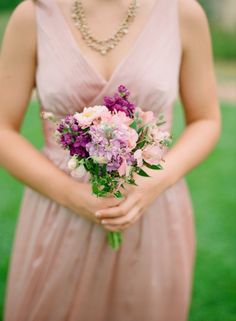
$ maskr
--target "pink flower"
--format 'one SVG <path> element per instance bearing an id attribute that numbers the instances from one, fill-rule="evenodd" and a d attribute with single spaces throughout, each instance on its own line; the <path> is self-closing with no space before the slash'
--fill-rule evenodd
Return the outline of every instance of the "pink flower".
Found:
<path id="1" fill-rule="evenodd" d="M 135 151 L 134 156 L 134 157 L 137 161 L 138 168 L 139 166 L 140 168 L 143 164 L 142 150 L 140 149 L 139 149 Z"/>
<path id="2" fill-rule="evenodd" d="M 137 112 L 138 110 L 139 116 L 142 120 L 143 121 L 143 125 L 145 125 L 151 123 L 154 119 L 154 115 L 152 111 L 149 111 L 145 112 L 140 109 L 141 108 L 136 108 Z"/>
<path id="3" fill-rule="evenodd" d="M 165 140 L 169 140 L 171 137 L 170 133 L 166 131 L 160 131 L 159 129 L 159 132 L 157 136 L 157 138 L 159 142 Z"/>
<path id="4" fill-rule="evenodd" d="M 102 121 L 105 121 L 109 123 L 112 123 L 119 126 L 122 125 L 124 125 L 129 126 L 132 122 L 133 121 L 132 118 L 125 116 L 127 115 L 123 112 L 119 111 L 112 114 L 109 112 L 108 114 L 106 113 L 101 116 Z"/>
<path id="5" fill-rule="evenodd" d="M 137 142 L 139 137 L 137 132 L 132 128 L 128 127 L 129 138 L 128 141 L 128 145 L 131 150 L 136 147 Z"/>
<path id="6" fill-rule="evenodd" d="M 162 159 L 162 158 L 164 151 L 165 150 L 156 145 L 147 145 L 149 146 L 145 147 L 142 153 L 143 160 L 149 164 L 151 165 L 155 165 L 159 164 Z"/>
<path id="7" fill-rule="evenodd" d="M 109 111 L 106 106 L 95 106 L 93 107 L 85 107 L 83 111 L 83 112 L 80 113 L 76 112 L 74 116 L 78 123 L 81 128 L 86 128 L 90 126 L 94 121 L 99 119 L 109 113 L 110 115 Z"/>
<path id="8" fill-rule="evenodd" d="M 120 176 L 122 176 L 126 175 L 127 171 L 127 163 L 125 158 L 123 158 L 121 165 L 118 169 L 118 172 Z"/>

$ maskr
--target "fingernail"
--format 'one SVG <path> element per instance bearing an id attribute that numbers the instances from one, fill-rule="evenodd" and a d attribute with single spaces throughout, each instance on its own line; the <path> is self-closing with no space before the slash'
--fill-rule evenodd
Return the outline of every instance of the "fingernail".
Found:
<path id="1" fill-rule="evenodd" d="M 106 220 L 102 220 L 101 222 L 102 224 L 106 224 L 108 222 Z"/>
<path id="2" fill-rule="evenodd" d="M 96 217 L 100 217 L 101 215 L 101 213 L 100 212 L 96 212 L 95 215 Z"/>

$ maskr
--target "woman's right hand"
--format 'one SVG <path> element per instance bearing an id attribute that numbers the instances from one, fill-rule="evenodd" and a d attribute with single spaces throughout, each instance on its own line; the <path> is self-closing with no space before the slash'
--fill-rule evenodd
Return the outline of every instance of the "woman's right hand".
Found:
<path id="1" fill-rule="evenodd" d="M 79 215 L 81 215 L 90 220 L 100 225 L 101 220 L 95 216 L 95 212 L 102 209 L 117 206 L 124 201 L 125 197 L 118 199 L 114 197 L 97 197 L 92 194 L 91 184 L 87 183 L 78 182 L 72 179 L 69 189 L 67 191 L 67 196 L 66 207 L 74 212 Z"/>

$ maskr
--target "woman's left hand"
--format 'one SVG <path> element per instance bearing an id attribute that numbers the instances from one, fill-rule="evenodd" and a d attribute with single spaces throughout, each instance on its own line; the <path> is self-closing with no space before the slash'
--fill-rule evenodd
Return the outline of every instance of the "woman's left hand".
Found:
<path id="1" fill-rule="evenodd" d="M 144 171 L 150 175 L 150 177 L 145 177 L 135 174 L 134 177 L 135 181 L 138 186 L 126 184 L 125 189 L 122 193 L 124 194 L 124 201 L 120 203 L 120 205 L 97 211 L 95 214 L 101 221 L 105 229 L 107 229 L 110 231 L 120 231 L 124 230 L 135 223 L 142 215 L 147 207 L 152 203 L 157 196 L 165 190 L 166 186 L 166 179 L 164 174 L 162 170 L 152 170 L 145 167 Z"/>

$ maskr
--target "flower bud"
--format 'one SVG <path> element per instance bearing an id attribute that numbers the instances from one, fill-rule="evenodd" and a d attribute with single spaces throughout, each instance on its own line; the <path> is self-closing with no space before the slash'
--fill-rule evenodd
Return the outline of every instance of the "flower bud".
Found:
<path id="1" fill-rule="evenodd" d="M 67 165 L 69 170 L 74 170 L 77 166 L 77 162 L 75 158 L 76 157 L 72 157 L 68 162 L 68 164 Z"/>

